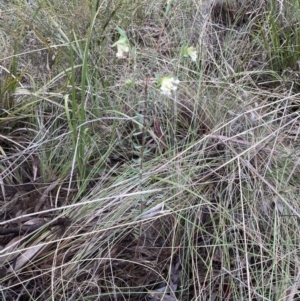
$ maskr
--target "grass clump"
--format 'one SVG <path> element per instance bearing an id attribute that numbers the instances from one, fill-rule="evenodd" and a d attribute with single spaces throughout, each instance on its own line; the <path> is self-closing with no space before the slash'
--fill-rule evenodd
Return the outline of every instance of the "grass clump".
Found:
<path id="1" fill-rule="evenodd" d="M 191 1 L 99 1 L 13 1 L 1 4 L 0 56 L 0 191 L 0 261 L 1 295 L 4 300 L 291 300 L 299 298 L 299 165 L 298 24 L 299 6 L 297 0 L 283 1 L 208 1 L 196 4 Z"/>

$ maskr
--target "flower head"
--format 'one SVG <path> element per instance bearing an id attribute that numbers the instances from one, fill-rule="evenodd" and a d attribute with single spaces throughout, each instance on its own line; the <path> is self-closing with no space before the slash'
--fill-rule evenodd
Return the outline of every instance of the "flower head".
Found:
<path id="1" fill-rule="evenodd" d="M 160 78 L 158 82 L 158 87 L 159 87 L 162 94 L 169 96 L 171 96 L 172 91 L 176 91 L 177 89 L 177 85 L 178 85 L 180 81 L 171 76 L 167 76 L 167 77 Z"/>
<path id="2" fill-rule="evenodd" d="M 127 42 L 128 41 L 123 38 L 120 38 L 117 42 L 112 45 L 112 47 L 118 46 L 117 47 L 117 52 L 116 54 L 117 58 L 123 58 L 126 56 L 123 54 L 129 52 L 129 47 Z"/>
<path id="3" fill-rule="evenodd" d="M 196 62 L 197 57 L 197 53 L 196 49 L 192 46 L 190 47 L 184 47 L 181 52 L 181 54 L 183 57 L 187 57 L 189 56 L 193 62 Z"/>
<path id="4" fill-rule="evenodd" d="M 125 32 L 121 28 L 117 28 L 120 34 L 120 39 L 111 46 L 113 47 L 117 46 L 117 52 L 116 54 L 117 58 L 124 58 L 125 56 L 124 54 L 128 52 L 129 52 L 129 42 Z"/>

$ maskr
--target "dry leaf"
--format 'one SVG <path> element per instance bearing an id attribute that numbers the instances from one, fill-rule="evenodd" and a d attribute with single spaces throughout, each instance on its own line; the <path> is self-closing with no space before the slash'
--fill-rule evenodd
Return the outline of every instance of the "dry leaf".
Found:
<path id="1" fill-rule="evenodd" d="M 39 161 L 37 157 L 35 156 L 33 156 L 32 169 L 33 167 L 33 180 L 36 181 L 38 175 L 39 169 Z"/>
<path id="2" fill-rule="evenodd" d="M 36 255 L 36 253 L 40 251 L 40 249 L 44 247 L 44 245 L 42 244 L 41 244 L 31 247 L 28 249 L 18 257 L 16 261 L 15 260 L 14 269 L 13 269 L 11 266 L 8 270 L 8 272 L 12 272 L 14 270 L 16 270 L 15 271 L 21 268 L 22 267 Z"/>
<path id="3" fill-rule="evenodd" d="M 0 182 L 1 190 L 4 202 L 6 203 L 6 196 L 4 195 L 6 195 L 5 191 L 4 182 L 2 177 L 0 174 Z"/>
<path id="4" fill-rule="evenodd" d="M 17 257 L 20 253 L 19 251 L 16 251 L 22 239 L 23 238 L 19 236 L 12 239 L 4 248 L 0 253 L 0 265 L 1 265 L 6 262 L 10 261 Z"/>
<path id="5" fill-rule="evenodd" d="M 33 218 L 29 220 L 26 221 L 26 223 L 25 221 L 23 225 L 35 225 L 39 224 L 39 225 L 43 223 L 45 223 L 48 221 L 43 218 Z"/>
<path id="6" fill-rule="evenodd" d="M 22 252 L 20 256 L 15 260 L 14 265 L 10 267 L 7 271 L 7 273 L 10 273 L 15 271 L 19 269 L 28 263 L 45 245 L 45 244 L 41 242 L 45 240 L 50 240 L 54 237 L 53 236 L 50 231 L 44 231 L 32 244 L 32 246 L 26 248 L 25 252 Z"/>

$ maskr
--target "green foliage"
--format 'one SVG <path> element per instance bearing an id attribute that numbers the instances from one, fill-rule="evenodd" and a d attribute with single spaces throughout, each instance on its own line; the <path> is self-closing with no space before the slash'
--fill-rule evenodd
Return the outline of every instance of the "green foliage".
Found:
<path id="1" fill-rule="evenodd" d="M 278 14 L 276 7 L 276 1 L 272 0 L 270 3 L 269 12 L 266 17 L 264 24 L 261 24 L 259 33 L 263 39 L 264 46 L 267 52 L 270 68 L 280 74 L 288 68 L 295 68 L 298 64 L 300 56 L 300 46 L 299 15 L 295 20 L 291 12 L 287 12 L 287 15 L 283 16 Z M 299 10 L 299 1 L 293 1 L 293 5 L 296 11 Z M 288 23 L 284 20 L 292 20 Z"/>
<path id="2" fill-rule="evenodd" d="M 240 2 L 174 1 L 119 0 L 107 1 L 32 1 L 0 3 L 1 14 L 0 37 L 7 45 L 1 45 L 0 130 L 0 232 L 11 228 L 17 233 L 16 237 L 1 235 L 0 261 L 4 268 L 0 270 L 2 299 L 40 299 L 42 290 L 44 300 L 108 300 L 112 299 L 229 300 L 293 300 L 298 297 L 299 227 L 299 96 L 282 80 L 290 70 L 289 82 L 295 83 L 299 75 L 299 1 L 250 1 Z M 62 225 L 44 223 L 69 220 Z"/>

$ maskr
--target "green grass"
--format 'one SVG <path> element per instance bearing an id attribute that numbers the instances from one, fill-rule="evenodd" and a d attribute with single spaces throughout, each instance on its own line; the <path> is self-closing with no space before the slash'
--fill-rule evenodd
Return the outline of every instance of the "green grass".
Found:
<path id="1" fill-rule="evenodd" d="M 280 1 L 207 1 L 203 3 L 195 1 L 68 1 L 6 1 L 0 4 L 0 238 L 0 294 L 3 300 L 238 300 L 296 300 L 299 296 L 299 220 L 300 216 L 299 185 L 300 174 L 299 163 L 299 4 L 298 0 Z M 162 94 L 166 78 L 175 86 L 169 95 Z M 121 37 L 125 40 L 123 58 L 116 57 Z M 196 62 L 187 50 L 197 52 Z"/>

